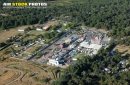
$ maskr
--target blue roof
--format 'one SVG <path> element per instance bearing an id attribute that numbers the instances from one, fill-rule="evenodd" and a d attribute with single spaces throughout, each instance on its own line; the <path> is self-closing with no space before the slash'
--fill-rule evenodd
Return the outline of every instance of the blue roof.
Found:
<path id="1" fill-rule="evenodd" d="M 71 51 L 70 54 L 71 56 L 75 54 L 75 51 Z"/>

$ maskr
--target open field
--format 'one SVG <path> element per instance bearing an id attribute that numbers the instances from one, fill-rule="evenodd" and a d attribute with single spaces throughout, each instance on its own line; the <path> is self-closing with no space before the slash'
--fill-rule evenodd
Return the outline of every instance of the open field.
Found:
<path id="1" fill-rule="evenodd" d="M 130 54 L 130 46 L 121 45 L 117 45 L 115 48 L 116 51 L 116 48 L 119 52 L 123 53 L 124 52 L 123 56 L 124 55 L 128 53 Z"/>
<path id="2" fill-rule="evenodd" d="M 17 29 L 11 29 L 8 31 L 1 31 L 0 34 L 0 42 L 4 42 L 8 39 L 6 38 L 17 35 L 18 33 L 22 33 L 20 32 L 18 32 Z"/>
<path id="3" fill-rule="evenodd" d="M 21 75 L 20 72 L 8 70 L 7 73 L 6 73 L 0 77 L 0 80 L 2 80 L 2 82 L 0 82 L 0 85 L 2 85 L 14 80 L 15 79 L 19 77 Z"/>
<path id="4" fill-rule="evenodd" d="M 31 25 L 24 25 L 26 26 L 21 26 L 14 28 L 10 29 L 7 31 L 1 31 L 0 34 L 0 42 L 5 42 L 6 41 L 8 37 L 14 36 L 20 33 L 23 34 L 25 33 L 23 32 L 18 32 L 18 28 L 26 28 L 30 26 L 31 27 L 33 26 Z M 43 35 L 45 31 L 44 30 L 42 31 L 33 30 L 29 32 L 30 33 L 27 33 L 31 35 L 28 37 L 26 37 L 22 40 L 25 41 L 31 39 L 33 39 L 37 37 L 35 36 L 42 34 Z M 9 55 L 5 54 L 6 49 L 7 50 L 10 50 L 10 47 L 14 48 L 15 51 L 16 49 L 16 51 L 21 49 L 22 48 L 24 47 L 16 47 L 13 45 L 10 46 L 1 51 L 0 54 L 1 58 L 3 55 L 5 57 L 6 56 L 10 57 L 12 53 L 12 50 L 11 53 L 7 54 Z M 43 24 L 44 26 L 49 25 L 56 25 L 60 23 L 60 22 L 64 22 L 60 20 L 55 20 L 57 21 L 49 21 Z M 35 47 L 38 47 L 36 46 L 33 48 L 31 49 L 30 47 L 31 50 L 26 51 L 29 53 L 31 53 L 33 51 L 35 51 Z M 35 27 L 39 25 L 37 24 L 34 25 Z M 26 57 L 28 54 L 25 54 Z"/>
<path id="5" fill-rule="evenodd" d="M 14 28 L 10 29 L 7 31 L 0 31 L 0 42 L 5 42 L 6 41 L 8 37 L 14 36 L 20 33 L 21 33 L 21 34 L 25 32 L 20 32 L 19 33 L 18 28 L 26 28 L 30 26 L 31 28 L 32 25 L 24 25 L 26 26 L 21 26 Z M 39 24 L 37 24 L 33 25 L 36 26 Z"/>
<path id="6" fill-rule="evenodd" d="M 44 31 L 39 31 L 33 30 L 29 33 L 31 35 L 32 33 L 35 37 L 36 36 L 40 34 L 44 34 Z"/>
<path id="7" fill-rule="evenodd" d="M 54 25 L 64 22 L 60 20 L 55 20 L 57 21 L 49 21 L 43 25 Z"/>
<path id="8" fill-rule="evenodd" d="M 19 33 L 18 28 L 23 28 L 32 27 L 32 25 L 23 25 L 25 26 L 20 26 L 13 28 L 12 28 L 7 31 L 0 31 L 0 42 L 5 42 L 6 41 L 8 37 L 14 36 L 20 33 L 23 34 L 25 32 L 20 32 Z M 43 25 L 55 25 L 61 22 L 61 20 L 57 20 L 59 21 L 49 21 Z M 41 31 L 42 32 L 38 31 L 33 31 L 29 34 L 40 35 L 38 34 L 43 34 L 45 32 Z M 40 24 L 34 24 L 35 27 L 39 25 Z"/>
<path id="9" fill-rule="evenodd" d="M 30 36 L 25 38 L 22 40 L 25 41 L 32 39 L 32 40 L 37 36 Z"/>
<path id="10" fill-rule="evenodd" d="M 0 63 L 0 71 L 1 69 L 0 76 L 0 81 L 1 79 L 0 85 L 46 85 L 44 84 L 48 85 L 54 80 L 57 78 L 54 78 L 54 76 L 52 72 L 53 71 L 57 68 L 55 67 L 48 66 L 44 65 L 41 65 L 33 63 L 21 61 L 17 62 L 11 61 L 12 62 L 8 62 L 4 61 L 6 62 Z M 42 80 L 44 79 L 48 79 L 48 81 L 47 82 L 43 81 Z M 61 69 L 61 73 L 63 70 L 64 69 Z"/>

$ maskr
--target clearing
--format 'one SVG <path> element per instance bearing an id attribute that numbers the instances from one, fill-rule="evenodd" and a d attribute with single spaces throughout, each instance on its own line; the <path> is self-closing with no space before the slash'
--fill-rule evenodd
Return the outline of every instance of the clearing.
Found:
<path id="1" fill-rule="evenodd" d="M 50 66 L 37 64 L 36 63 L 32 63 L 27 61 L 13 61 L 13 60 L 11 61 L 7 60 L 9 61 L 1 62 L 0 63 L 0 71 L 1 69 L 0 76 L 0 81 L 1 79 L 0 85 L 46 85 L 44 84 L 48 85 L 54 80 L 58 78 L 59 78 L 60 74 L 60 73 L 64 71 L 64 69 L 62 69 Z M 55 71 L 59 69 L 61 71 L 57 74 L 55 74 Z M 45 80 L 45 79 L 49 80 L 45 82 L 46 81 L 42 81 Z"/>
<path id="2" fill-rule="evenodd" d="M 20 33 L 23 34 L 25 32 L 20 32 L 19 33 L 18 28 L 25 28 L 33 26 L 32 25 L 23 25 L 25 26 L 21 26 L 14 28 L 12 28 L 6 31 L 0 31 L 0 42 L 5 42 L 7 39 L 8 38 L 12 36 L 14 36 Z M 36 26 L 39 24 L 37 24 L 33 25 Z"/>
<path id="3" fill-rule="evenodd" d="M 117 45 L 115 48 L 116 51 L 116 49 L 120 52 L 125 54 L 122 55 L 126 55 L 128 52 L 130 55 L 130 46 L 121 45 Z"/>

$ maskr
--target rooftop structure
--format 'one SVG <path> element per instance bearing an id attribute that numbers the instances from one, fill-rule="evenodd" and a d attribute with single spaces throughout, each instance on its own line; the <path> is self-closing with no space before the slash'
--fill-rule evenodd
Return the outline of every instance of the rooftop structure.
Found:
<path id="1" fill-rule="evenodd" d="M 37 27 L 36 30 L 41 31 L 42 31 L 42 28 L 41 27 Z"/>
<path id="2" fill-rule="evenodd" d="M 90 47 L 89 46 L 89 42 L 82 41 L 84 42 L 80 43 L 80 46 L 86 48 Z"/>
<path id="3" fill-rule="evenodd" d="M 96 44 L 90 44 L 90 46 L 88 48 L 96 50 L 98 50 L 103 46 Z"/>
<path id="4" fill-rule="evenodd" d="M 56 66 L 59 66 L 59 62 L 57 60 L 53 59 L 49 59 L 49 60 L 48 64 Z"/>
<path id="5" fill-rule="evenodd" d="M 95 36 L 91 39 L 91 43 L 94 44 L 100 44 L 100 41 L 98 37 L 96 36 Z"/>
<path id="6" fill-rule="evenodd" d="M 64 60 L 51 59 L 49 59 L 48 63 L 49 65 L 58 66 L 56 67 L 62 66 L 62 63 L 64 63 Z"/>
<path id="7" fill-rule="evenodd" d="M 78 37 L 77 35 L 73 35 L 71 38 L 72 41 L 74 41 L 79 38 Z"/>
<path id="8" fill-rule="evenodd" d="M 48 26 L 43 27 L 43 29 L 47 30 L 52 27 L 50 26 L 52 25 L 46 25 Z"/>
<path id="9" fill-rule="evenodd" d="M 19 28 L 18 31 L 24 32 L 25 30 L 25 28 Z"/>
<path id="10" fill-rule="evenodd" d="M 69 54 L 71 56 L 75 54 L 76 50 L 72 50 Z"/>
<path id="11" fill-rule="evenodd" d="M 70 50 L 71 49 L 75 47 L 77 45 L 73 44 L 70 44 L 72 45 L 69 45 Z"/>
<path id="12" fill-rule="evenodd" d="M 17 46 L 21 46 L 23 44 L 20 42 L 14 42 L 13 44 Z"/>

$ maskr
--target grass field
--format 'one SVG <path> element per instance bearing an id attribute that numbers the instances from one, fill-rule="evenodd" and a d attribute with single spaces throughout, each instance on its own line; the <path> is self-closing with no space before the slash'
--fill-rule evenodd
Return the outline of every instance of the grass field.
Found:
<path id="1" fill-rule="evenodd" d="M 18 28 L 25 28 L 33 26 L 31 25 L 24 25 L 26 26 L 21 26 L 14 28 L 9 29 L 8 31 L 0 31 L 0 42 L 5 42 L 6 41 L 8 37 L 14 36 L 20 33 L 23 34 L 25 32 L 20 32 L 19 33 Z M 37 24 L 33 25 L 35 26 L 39 25 Z"/>
<path id="2" fill-rule="evenodd" d="M 123 52 L 125 53 L 122 55 L 126 55 L 128 52 L 130 55 L 130 46 L 121 45 L 117 45 L 115 48 L 115 51 L 117 48 L 118 51 L 122 53 Z"/>
<path id="3" fill-rule="evenodd" d="M 32 27 L 32 25 L 23 25 L 25 26 L 20 26 L 15 28 L 11 28 L 7 31 L 0 31 L 0 42 L 5 42 L 7 39 L 8 38 L 12 36 L 14 36 L 20 33 L 22 34 L 25 32 L 20 32 L 19 33 L 18 28 L 23 28 Z M 57 21 L 49 21 L 43 25 L 46 25 L 44 26 L 49 25 L 55 25 L 61 23 L 59 22 L 63 22 L 59 20 Z M 29 34 L 40 35 L 38 34 L 42 34 L 45 32 L 43 31 L 34 31 L 36 30 L 33 31 Z M 40 24 L 34 24 L 34 26 L 38 26 Z"/>
<path id="4" fill-rule="evenodd" d="M 21 33 L 16 30 L 18 29 L 11 29 L 8 31 L 1 31 L 0 34 L 0 42 L 4 42 L 8 39 L 6 38 L 17 35 L 19 33 Z"/>
<path id="5" fill-rule="evenodd" d="M 35 36 L 40 34 L 44 34 L 45 31 L 43 30 L 44 31 L 39 31 L 33 30 L 28 34 L 33 34 Z"/>
<path id="6" fill-rule="evenodd" d="M 53 75 L 55 74 L 51 73 L 54 72 L 59 69 L 61 73 L 62 71 L 63 73 L 64 69 L 60 69 L 55 67 L 43 65 L 36 64 L 22 61 L 16 62 L 12 61 L 10 62 L 6 62 L 0 63 L 0 71 L 1 69 L 0 76 L 0 81 L 1 79 L 0 85 L 6 85 L 4 84 L 11 85 L 46 85 L 44 84 L 48 85 L 54 80 L 58 78 L 59 78 L 59 74 L 57 74 L 57 77 Z M 44 79 L 48 79 L 48 81 L 47 82 L 43 81 L 42 80 Z"/>

